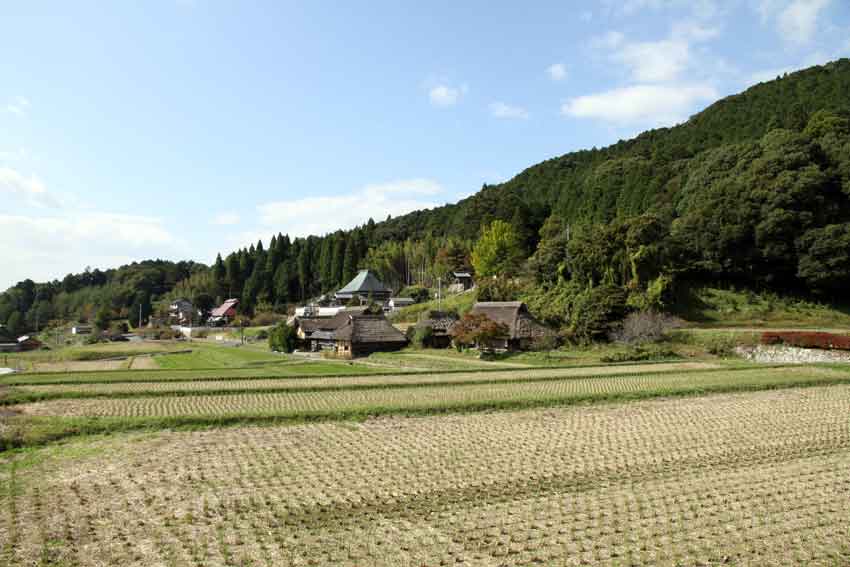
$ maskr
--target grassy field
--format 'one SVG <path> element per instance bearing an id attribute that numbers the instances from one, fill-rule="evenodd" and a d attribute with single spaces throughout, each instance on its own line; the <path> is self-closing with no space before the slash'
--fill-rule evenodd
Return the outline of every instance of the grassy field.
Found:
<path id="1" fill-rule="evenodd" d="M 282 565 L 286 566 L 589 565 L 790 565 L 835 566 L 850 563 L 848 468 L 850 464 L 850 386 L 824 387 L 523 411 L 271 427 L 241 427 L 200 431 L 138 433 L 89 438 L 16 453 L 0 461 L 0 563 L 11 565 Z"/>

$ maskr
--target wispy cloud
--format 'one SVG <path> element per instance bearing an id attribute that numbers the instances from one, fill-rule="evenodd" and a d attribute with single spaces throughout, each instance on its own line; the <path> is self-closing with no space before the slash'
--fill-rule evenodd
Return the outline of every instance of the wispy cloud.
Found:
<path id="1" fill-rule="evenodd" d="M 334 230 L 351 228 L 364 223 L 370 218 L 377 221 L 384 220 L 388 215 L 397 216 L 416 210 L 438 206 L 437 196 L 444 192 L 443 187 L 433 179 L 415 178 L 368 185 L 352 192 L 337 196 L 323 196 L 272 202 L 260 205 L 258 209 L 261 224 L 269 228 L 269 234 L 280 231 L 295 236 L 320 235 Z"/>
<path id="2" fill-rule="evenodd" d="M 6 167 L 0 167 L 0 193 L 5 193 L 13 198 L 19 199 L 24 203 L 31 206 L 56 208 L 60 205 L 58 200 L 55 196 L 48 192 L 44 184 L 39 178 L 34 175 L 26 176 L 13 169 Z"/>
<path id="3" fill-rule="evenodd" d="M 439 84 L 430 88 L 428 92 L 429 99 L 432 105 L 440 107 L 448 107 L 456 105 L 466 93 L 469 88 L 465 85 L 457 87 L 451 86 L 447 84 Z"/>
<path id="4" fill-rule="evenodd" d="M 718 94 L 715 88 L 709 85 L 637 85 L 574 98 L 564 103 L 561 108 L 562 114 L 570 117 L 595 119 L 613 123 L 619 126 L 668 126 L 684 121 L 695 104 L 716 99 Z"/>
<path id="5" fill-rule="evenodd" d="M 820 13 L 829 5 L 831 0 L 795 0 L 778 14 L 777 23 L 779 32 L 784 41 L 797 44 L 805 44 L 811 41 L 816 32 Z"/>
<path id="6" fill-rule="evenodd" d="M 18 148 L 11 150 L 0 150 L 0 161 L 10 162 L 15 161 L 21 161 L 29 158 L 31 154 L 26 148 Z"/>
<path id="7" fill-rule="evenodd" d="M 6 105 L 5 108 L 6 112 L 21 116 L 27 113 L 31 105 L 30 101 L 26 98 L 22 96 L 13 97 Z"/>
<path id="8" fill-rule="evenodd" d="M 530 115 L 528 111 L 524 108 L 507 104 L 503 102 L 494 102 L 489 105 L 489 108 L 491 115 L 497 118 L 510 119 L 527 119 Z"/>
<path id="9" fill-rule="evenodd" d="M 224 226 L 236 225 L 240 222 L 241 218 L 239 214 L 232 212 L 223 212 L 213 217 L 211 223 L 215 225 Z"/>
<path id="10" fill-rule="evenodd" d="M 555 81 L 561 81 L 567 78 L 567 70 L 565 64 L 561 63 L 556 63 L 549 66 L 546 71 L 550 78 Z"/>

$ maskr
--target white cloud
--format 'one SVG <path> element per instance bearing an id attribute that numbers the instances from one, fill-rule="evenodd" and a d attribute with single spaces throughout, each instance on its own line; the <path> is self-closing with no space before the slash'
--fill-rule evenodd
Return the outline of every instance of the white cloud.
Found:
<path id="1" fill-rule="evenodd" d="M 623 43 L 625 36 L 620 32 L 612 30 L 605 33 L 605 34 L 591 38 L 590 42 L 590 46 L 595 49 L 607 49 L 612 50 L 617 48 Z"/>
<path id="2" fill-rule="evenodd" d="M 224 212 L 215 216 L 212 220 L 212 224 L 221 226 L 234 225 L 239 223 L 241 219 L 240 215 L 236 213 L 232 212 Z"/>
<path id="3" fill-rule="evenodd" d="M 567 76 L 567 71 L 566 66 L 562 63 L 555 63 L 547 68 L 546 71 L 550 78 L 555 81 L 560 81 L 564 80 Z"/>
<path id="4" fill-rule="evenodd" d="M 0 262 L 4 267 L 0 282 L 2 289 L 26 278 L 42 281 L 63 277 L 66 273 L 79 272 L 86 266 L 111 267 L 146 258 L 157 257 L 177 259 L 185 259 L 187 250 L 180 240 L 174 237 L 159 219 L 141 216 L 95 212 L 77 212 L 60 216 L 0 215 Z"/>
<path id="5" fill-rule="evenodd" d="M 808 43 L 812 38 L 817 28 L 817 23 L 820 12 L 829 4 L 831 0 L 795 0 L 779 13 L 777 23 L 779 32 L 784 40 L 791 43 L 802 44 Z"/>
<path id="6" fill-rule="evenodd" d="M 458 103 L 462 97 L 467 93 L 467 86 L 454 87 L 444 84 L 440 84 L 430 88 L 428 93 L 430 102 L 435 106 L 444 107 L 452 106 Z"/>
<path id="7" fill-rule="evenodd" d="M 697 42 L 704 42 L 716 38 L 721 31 L 715 27 L 708 27 L 698 22 L 690 20 L 674 22 L 671 33 L 671 37 L 680 41 Z"/>
<path id="8" fill-rule="evenodd" d="M 694 111 L 697 104 L 716 99 L 718 95 L 716 90 L 710 85 L 670 84 L 672 85 L 637 85 L 574 98 L 564 103 L 561 108 L 562 114 L 570 117 L 595 119 L 621 126 L 637 125 L 654 126 L 669 126 L 683 121 Z"/>
<path id="9" fill-rule="evenodd" d="M 30 153 L 27 149 L 23 148 L 19 148 L 11 150 L 0 150 L 0 161 L 5 161 L 9 162 L 14 161 L 21 161 L 26 159 L 30 157 Z"/>
<path id="10" fill-rule="evenodd" d="M 614 55 L 614 59 L 623 63 L 630 67 L 635 80 L 643 82 L 651 82 L 668 81 L 676 78 L 688 66 L 690 58 L 689 45 L 685 41 L 671 40 L 665 40 L 656 42 L 631 43 L 624 46 L 619 52 Z"/>
<path id="11" fill-rule="evenodd" d="M 503 102 L 494 102 L 489 105 L 489 108 L 491 115 L 497 118 L 512 119 L 527 119 L 530 115 L 528 111 L 522 107 L 509 105 Z"/>
<path id="12" fill-rule="evenodd" d="M 7 103 L 5 108 L 7 112 L 18 115 L 24 115 L 27 111 L 31 105 L 30 101 L 26 98 L 21 96 L 17 96 Z"/>
<path id="13" fill-rule="evenodd" d="M 376 221 L 384 220 L 388 215 L 397 216 L 419 209 L 430 208 L 438 205 L 434 197 L 444 192 L 439 182 L 428 179 L 416 179 L 400 180 L 379 184 L 368 185 L 356 191 L 336 196 L 307 197 L 300 199 L 267 203 L 258 207 L 261 224 L 271 228 L 270 232 L 283 232 L 295 236 L 319 235 L 339 229 L 348 229 L 364 223 L 371 217 Z"/>
<path id="14" fill-rule="evenodd" d="M 59 207 L 59 202 L 53 195 L 48 192 L 44 184 L 40 179 L 33 175 L 28 178 L 17 171 L 7 167 L 0 167 L 0 193 L 5 193 L 19 199 L 28 205 L 40 207 Z"/>

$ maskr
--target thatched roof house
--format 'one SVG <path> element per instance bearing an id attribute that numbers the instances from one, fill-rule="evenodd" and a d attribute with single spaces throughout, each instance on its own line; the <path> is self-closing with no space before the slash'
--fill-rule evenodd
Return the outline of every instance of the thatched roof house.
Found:
<path id="1" fill-rule="evenodd" d="M 296 318 L 298 336 L 312 352 L 331 351 L 340 356 L 347 357 L 365 355 L 379 351 L 396 350 L 404 347 L 407 343 L 406 337 L 386 320 L 380 307 L 347 308 L 333 317 L 325 318 Z"/>
<path id="2" fill-rule="evenodd" d="M 495 341 L 489 345 L 491 348 L 511 350 L 528 348 L 536 341 L 551 333 L 551 330 L 539 322 L 533 317 L 524 303 L 519 301 L 511 301 L 509 302 L 479 302 L 473 306 L 471 313 L 484 315 L 496 322 L 505 325 L 508 329 L 508 335 Z"/>
<path id="3" fill-rule="evenodd" d="M 451 338 L 448 333 L 449 329 L 459 319 L 455 313 L 435 310 L 431 310 L 424 313 L 422 318 L 415 324 L 415 329 L 431 328 L 432 334 L 428 346 L 436 348 L 445 348 L 451 345 Z"/>

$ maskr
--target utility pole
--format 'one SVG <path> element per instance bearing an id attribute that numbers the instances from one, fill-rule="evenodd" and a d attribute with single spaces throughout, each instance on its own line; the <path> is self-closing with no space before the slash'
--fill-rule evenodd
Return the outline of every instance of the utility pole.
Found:
<path id="1" fill-rule="evenodd" d="M 441 279 L 442 279 L 439 275 L 438 278 L 438 311 L 441 311 Z"/>

